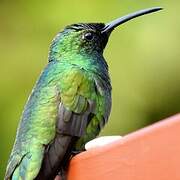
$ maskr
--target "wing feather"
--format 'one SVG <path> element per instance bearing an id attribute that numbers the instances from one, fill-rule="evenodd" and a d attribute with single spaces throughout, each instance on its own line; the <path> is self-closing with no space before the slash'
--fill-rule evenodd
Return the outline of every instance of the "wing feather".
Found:
<path id="1" fill-rule="evenodd" d="M 58 115 L 57 119 L 56 128 L 56 135 L 54 139 L 45 149 L 44 159 L 43 160 L 41 169 L 36 179 L 36 180 L 41 179 L 47 180 L 52 178 L 53 179 L 58 172 L 62 166 L 65 166 L 71 155 L 75 144 L 79 138 L 85 134 L 89 119 L 91 113 L 93 113 L 95 108 L 95 102 L 82 95 L 82 90 L 80 95 L 79 91 L 80 87 L 84 79 L 84 75 L 82 70 L 76 68 L 71 70 L 68 75 L 65 74 L 60 83 L 60 87 L 61 91 L 60 93 L 61 101 L 59 105 Z M 67 83 L 71 83 L 70 88 L 66 86 Z"/>

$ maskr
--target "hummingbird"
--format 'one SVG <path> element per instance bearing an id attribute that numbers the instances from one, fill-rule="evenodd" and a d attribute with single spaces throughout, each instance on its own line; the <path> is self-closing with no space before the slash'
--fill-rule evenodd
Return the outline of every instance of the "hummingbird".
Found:
<path id="1" fill-rule="evenodd" d="M 59 172 L 67 166 L 68 162 L 73 155 L 84 150 L 85 143 L 95 138 L 107 122 L 111 111 L 111 83 L 108 71 L 108 66 L 103 56 L 103 52 L 105 48 L 111 33 L 118 26 L 136 17 L 161 10 L 163 8 L 157 7 L 141 10 L 119 18 L 107 24 L 101 23 L 79 23 L 66 26 L 64 30 L 58 33 L 52 42 L 50 47 L 47 66 L 44 68 L 31 93 L 24 108 L 17 131 L 16 138 L 8 163 L 5 176 L 5 180 L 43 180 L 53 180 Z"/>

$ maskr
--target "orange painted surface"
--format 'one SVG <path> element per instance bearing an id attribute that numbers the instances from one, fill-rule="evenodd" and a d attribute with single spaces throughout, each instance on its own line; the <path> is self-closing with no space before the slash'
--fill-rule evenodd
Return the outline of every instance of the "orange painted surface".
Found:
<path id="1" fill-rule="evenodd" d="M 169 118 L 165 120 L 125 136 L 120 140 L 107 146 L 92 149 L 82 153 L 76 156 L 71 160 L 68 173 L 68 180 L 180 180 L 180 114 Z"/>

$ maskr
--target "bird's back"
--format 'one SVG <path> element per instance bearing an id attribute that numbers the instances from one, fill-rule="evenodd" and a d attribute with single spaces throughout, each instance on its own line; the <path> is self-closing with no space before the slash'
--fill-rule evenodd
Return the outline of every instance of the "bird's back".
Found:
<path id="1" fill-rule="evenodd" d="M 20 174 L 24 177 L 30 178 L 37 174 L 40 168 L 43 157 L 43 154 L 45 147 L 44 145 L 48 144 L 55 136 L 55 128 L 57 116 L 58 109 L 59 95 L 56 85 L 56 74 L 53 73 L 53 69 L 57 71 L 56 65 L 52 63 L 47 66 L 41 75 L 34 88 L 30 96 L 24 109 L 20 123 L 17 132 L 16 139 L 14 145 L 8 164 L 6 175 L 7 178 L 11 176 L 14 171 L 13 176 L 16 177 Z M 18 167 L 19 163 L 22 165 Z M 35 169 L 36 166 L 36 171 L 32 170 Z"/>

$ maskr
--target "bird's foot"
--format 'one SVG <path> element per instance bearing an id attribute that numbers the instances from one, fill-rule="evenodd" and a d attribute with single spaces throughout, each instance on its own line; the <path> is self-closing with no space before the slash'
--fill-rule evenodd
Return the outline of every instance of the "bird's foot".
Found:
<path id="1" fill-rule="evenodd" d="M 72 156 L 74 156 L 80 153 L 86 151 L 84 150 L 75 150 L 73 151 L 72 152 Z"/>

